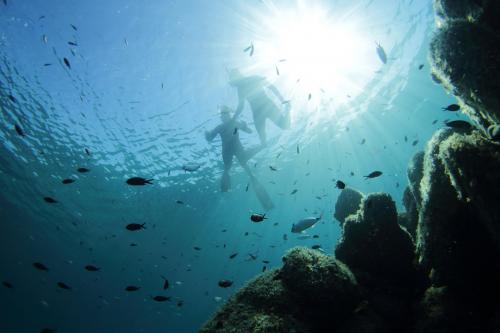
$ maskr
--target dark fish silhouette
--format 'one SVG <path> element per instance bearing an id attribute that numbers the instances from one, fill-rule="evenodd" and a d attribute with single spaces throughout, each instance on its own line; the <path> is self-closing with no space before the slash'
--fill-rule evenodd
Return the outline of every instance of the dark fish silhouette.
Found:
<path id="1" fill-rule="evenodd" d="M 265 272 L 267 270 L 267 266 L 263 266 L 262 271 L 263 272 Z"/>
<path id="2" fill-rule="evenodd" d="M 90 156 L 90 152 L 86 147 L 85 150 L 86 154 Z"/>
<path id="3" fill-rule="evenodd" d="M 275 66 L 277 76 L 278 75 L 279 77 L 280 73 L 279 70 L 277 66 Z"/>
<path id="4" fill-rule="evenodd" d="M 298 143 L 296 149 L 297 154 L 300 154 L 300 151 Z"/>
<path id="5" fill-rule="evenodd" d="M 131 223 L 126 226 L 127 231 L 128 230 L 131 231 L 135 231 L 143 229 L 145 229 L 145 223 L 141 224 L 135 223 Z"/>
<path id="6" fill-rule="evenodd" d="M 374 171 L 372 172 L 368 175 L 363 177 L 367 178 L 365 179 L 371 178 L 375 178 L 381 176 L 383 173 L 380 171 Z"/>
<path id="7" fill-rule="evenodd" d="M 270 170 L 273 171 L 277 171 L 277 168 L 272 166 L 269 166 Z"/>
<path id="8" fill-rule="evenodd" d="M 130 292 L 132 291 L 136 291 L 140 289 L 140 287 L 131 285 L 132 286 L 127 286 L 125 289 L 125 290 Z"/>
<path id="9" fill-rule="evenodd" d="M 13 287 L 14 286 L 10 283 L 6 281 L 3 281 L 2 284 L 7 288 L 12 289 Z"/>
<path id="10" fill-rule="evenodd" d="M 16 103 L 17 103 L 17 100 L 13 95 L 9 94 L 8 97 L 11 101 L 11 102 Z"/>
<path id="11" fill-rule="evenodd" d="M 376 51 L 378 56 L 381 61 L 385 64 L 387 63 L 387 56 L 383 47 L 377 42 L 376 43 Z"/>
<path id="12" fill-rule="evenodd" d="M 63 61 L 68 68 L 71 69 L 71 65 L 68 59 L 64 57 L 63 60 Z"/>
<path id="13" fill-rule="evenodd" d="M 238 131 L 238 129 L 236 126 L 233 132 L 233 135 L 236 135 Z"/>
<path id="14" fill-rule="evenodd" d="M 78 30 L 76 26 L 72 24 L 69 25 L 73 28 L 73 30 L 77 31 Z"/>
<path id="15" fill-rule="evenodd" d="M 75 180 L 73 179 L 68 179 L 70 178 L 62 180 L 62 184 L 70 184 L 75 182 Z"/>
<path id="16" fill-rule="evenodd" d="M 340 180 L 337 180 L 336 185 L 336 187 L 340 189 L 344 189 L 346 185 L 345 183 Z"/>
<path id="17" fill-rule="evenodd" d="M 132 177 L 127 180 L 126 183 L 130 185 L 139 186 L 148 184 L 152 184 L 153 179 L 147 179 L 140 177 Z"/>
<path id="18" fill-rule="evenodd" d="M 246 47 L 243 51 L 243 52 L 247 52 L 250 51 L 249 56 L 251 57 L 253 55 L 254 51 L 254 46 L 252 42 L 250 45 L 251 46 Z"/>
<path id="19" fill-rule="evenodd" d="M 83 167 L 81 167 L 76 170 L 80 173 L 86 173 L 90 171 L 91 170 Z"/>
<path id="20" fill-rule="evenodd" d="M 245 192 L 248 192 L 249 187 L 249 183 L 247 183 L 245 190 Z"/>
<path id="21" fill-rule="evenodd" d="M 56 329 L 46 328 L 45 328 L 41 330 L 41 333 L 55 333 L 56 331 Z"/>
<path id="22" fill-rule="evenodd" d="M 425 64 L 420 64 L 418 68 L 419 70 L 423 69 L 424 65 Z"/>
<path id="23" fill-rule="evenodd" d="M 250 221 L 257 222 L 261 222 L 265 219 L 266 219 L 265 215 L 267 214 L 254 214 L 256 213 L 252 214 L 250 218 L 252 220 Z"/>
<path id="24" fill-rule="evenodd" d="M 227 288 L 233 285 L 233 281 L 224 279 L 218 282 L 219 287 L 223 288 Z"/>
<path id="25" fill-rule="evenodd" d="M 44 63 L 43 66 L 47 67 L 53 65 L 50 63 Z"/>
<path id="26" fill-rule="evenodd" d="M 169 288 L 169 280 L 163 276 L 160 276 L 163 278 L 164 282 L 163 286 L 163 290 L 165 290 Z"/>
<path id="27" fill-rule="evenodd" d="M 418 144 L 419 140 L 415 140 L 412 142 L 412 146 L 416 146 Z"/>
<path id="28" fill-rule="evenodd" d="M 72 46 L 77 46 L 79 45 L 75 42 L 69 41 L 68 44 Z"/>
<path id="29" fill-rule="evenodd" d="M 234 253 L 230 255 L 229 258 L 230 259 L 234 259 L 238 254 L 239 253 Z"/>
<path id="30" fill-rule="evenodd" d="M 472 129 L 472 124 L 466 121 L 460 120 L 455 120 L 453 121 L 445 121 L 445 125 L 452 128 L 457 129 L 464 130 L 468 130 Z"/>
<path id="31" fill-rule="evenodd" d="M 182 307 L 184 303 L 184 301 L 183 300 L 179 300 L 177 303 L 177 307 Z"/>
<path id="32" fill-rule="evenodd" d="M 321 247 L 321 245 L 314 245 L 310 248 L 315 249 L 320 249 Z"/>
<path id="33" fill-rule="evenodd" d="M 365 140 L 367 139 L 363 138 L 360 143 L 362 145 L 367 141 Z"/>
<path id="34" fill-rule="evenodd" d="M 62 288 L 60 289 L 71 290 L 71 287 L 70 287 L 64 283 L 62 282 L 57 282 L 58 287 Z"/>
<path id="35" fill-rule="evenodd" d="M 50 197 L 45 197 L 43 198 L 45 202 L 50 203 L 58 203 L 58 201 Z"/>
<path id="36" fill-rule="evenodd" d="M 200 251 L 202 249 L 200 247 L 196 246 L 194 246 L 193 249 L 197 251 Z"/>
<path id="37" fill-rule="evenodd" d="M 176 200 L 176 203 L 182 205 L 184 204 L 184 202 L 180 200 Z"/>
<path id="38" fill-rule="evenodd" d="M 43 264 L 38 262 L 34 262 L 36 263 L 33 263 L 33 266 L 37 269 L 43 271 L 48 271 L 48 268 Z"/>
<path id="39" fill-rule="evenodd" d="M 25 136 L 24 132 L 21 127 L 17 124 L 15 124 L 14 127 L 18 135 L 25 137 L 23 136 Z"/>
<path id="40" fill-rule="evenodd" d="M 451 104 L 446 107 L 443 107 L 442 110 L 445 111 L 449 111 L 454 112 L 460 110 L 460 106 L 456 104 Z"/>
<path id="41" fill-rule="evenodd" d="M 153 300 L 157 301 L 158 302 L 163 302 L 168 301 L 172 298 L 168 296 L 156 296 L 152 298 L 154 299 Z"/>
<path id="42" fill-rule="evenodd" d="M 101 269 L 97 267 L 92 265 L 86 265 L 85 268 L 87 271 L 91 271 L 93 272 L 98 271 Z"/>
<path id="43" fill-rule="evenodd" d="M 295 189 L 289 194 L 292 195 L 298 192 L 298 189 Z"/>
<path id="44" fill-rule="evenodd" d="M 312 96 L 312 95 L 310 92 L 308 95 L 308 101 L 311 100 Z"/>

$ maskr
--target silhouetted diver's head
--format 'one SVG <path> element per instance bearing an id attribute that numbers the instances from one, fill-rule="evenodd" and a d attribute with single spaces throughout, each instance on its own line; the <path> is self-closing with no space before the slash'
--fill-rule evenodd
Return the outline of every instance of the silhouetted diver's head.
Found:
<path id="1" fill-rule="evenodd" d="M 225 105 L 224 105 L 219 106 L 219 107 L 221 119 L 224 122 L 226 122 L 230 120 L 231 119 L 231 115 L 233 112 L 233 110 L 229 107 Z"/>
<path id="2" fill-rule="evenodd" d="M 243 76 L 240 70 L 236 68 L 234 68 L 228 71 L 228 73 L 229 85 L 235 85 L 237 82 L 243 78 Z"/>

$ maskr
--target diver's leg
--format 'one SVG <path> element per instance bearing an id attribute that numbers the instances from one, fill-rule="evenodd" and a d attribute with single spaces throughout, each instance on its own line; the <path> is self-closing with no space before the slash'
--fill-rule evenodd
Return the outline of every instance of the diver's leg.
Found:
<path id="1" fill-rule="evenodd" d="M 290 126 L 290 111 L 288 105 L 283 112 L 280 112 L 280 111 L 277 105 L 273 102 L 269 105 L 267 109 L 267 115 L 272 122 L 277 126 L 283 129 L 288 129 Z"/>
<path id="2" fill-rule="evenodd" d="M 261 144 L 264 148 L 266 145 L 266 132 L 265 123 L 266 117 L 261 113 L 263 112 L 255 112 L 254 110 L 253 114 L 253 118 L 255 127 L 260 139 Z"/>
<path id="3" fill-rule="evenodd" d="M 232 152 L 227 150 L 228 149 L 223 149 L 222 156 L 223 154 L 223 159 L 224 167 L 223 174 L 221 180 L 221 191 L 223 192 L 227 192 L 230 188 L 231 186 L 229 172 L 232 166 L 233 154 Z"/>

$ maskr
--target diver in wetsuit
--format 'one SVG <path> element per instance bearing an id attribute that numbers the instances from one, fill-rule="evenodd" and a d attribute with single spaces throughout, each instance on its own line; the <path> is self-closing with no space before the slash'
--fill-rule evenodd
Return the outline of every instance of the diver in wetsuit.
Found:
<path id="1" fill-rule="evenodd" d="M 231 117 L 231 109 L 226 106 L 221 106 L 221 111 L 220 112 L 222 123 L 210 131 L 205 132 L 205 139 L 210 142 L 218 135 L 220 135 L 222 143 L 222 154 L 224 166 L 224 170 L 221 181 L 221 192 L 227 192 L 230 187 L 230 179 L 229 172 L 232 165 L 233 157 L 236 157 L 243 168 L 250 176 L 252 178 L 253 177 L 247 164 L 247 161 L 261 149 L 261 147 L 256 147 L 252 149 L 245 150 L 242 145 L 239 136 L 239 131 L 241 130 L 247 133 L 252 133 L 251 129 L 242 121 L 238 121 L 233 117 Z"/>
<path id="2" fill-rule="evenodd" d="M 265 123 L 266 119 L 270 119 L 274 124 L 283 129 L 289 128 L 290 124 L 290 110 L 291 106 L 289 101 L 285 101 L 276 87 L 267 81 L 264 77 L 258 76 L 250 76 L 244 77 L 238 69 L 232 69 L 229 73 L 229 84 L 237 89 L 238 93 L 238 105 L 234 117 L 235 120 L 243 110 L 247 100 L 252 111 L 254 124 L 259 136 L 262 146 L 265 146 L 267 138 L 266 135 Z M 285 106 L 285 110 L 281 111 L 274 101 L 266 94 L 267 90 L 271 91 Z"/>

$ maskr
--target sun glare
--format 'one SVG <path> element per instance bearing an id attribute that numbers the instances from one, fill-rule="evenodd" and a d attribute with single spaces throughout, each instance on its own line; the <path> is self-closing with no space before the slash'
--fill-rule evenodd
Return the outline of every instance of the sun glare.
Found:
<path id="1" fill-rule="evenodd" d="M 292 86 L 296 94 L 308 95 L 321 93 L 325 96 L 338 99 L 357 94 L 367 79 L 367 73 L 373 73 L 374 63 L 374 42 L 363 37 L 354 19 L 349 15 L 337 13 L 334 16 L 332 10 L 297 5 L 296 8 L 285 10 L 273 8 L 271 15 L 263 19 L 262 25 L 259 30 L 259 40 L 254 41 L 258 63 L 258 67 L 264 67 L 268 73 L 277 78 L 283 78 L 288 86 Z"/>

